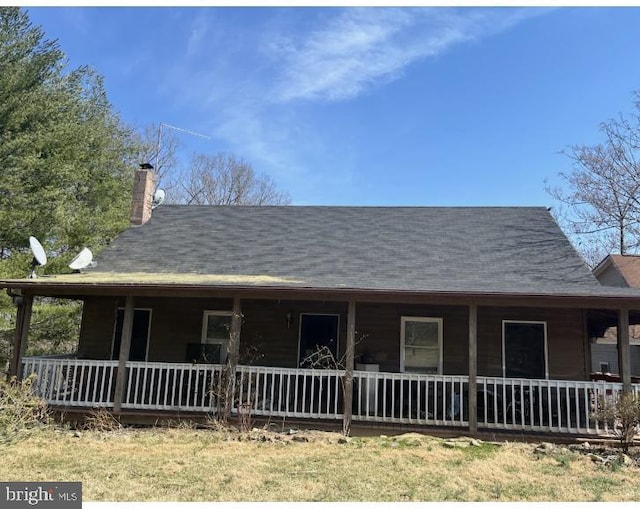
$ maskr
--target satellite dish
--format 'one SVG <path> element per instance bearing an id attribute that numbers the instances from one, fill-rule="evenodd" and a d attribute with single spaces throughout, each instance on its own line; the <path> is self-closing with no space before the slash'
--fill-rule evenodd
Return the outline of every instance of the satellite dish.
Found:
<path id="1" fill-rule="evenodd" d="M 166 192 L 162 189 L 157 189 L 154 193 L 152 201 L 152 209 L 156 208 L 157 207 L 163 203 L 166 197 Z"/>
<path id="2" fill-rule="evenodd" d="M 30 235 L 29 240 L 30 247 L 34 257 L 31 263 L 31 273 L 29 278 L 37 278 L 36 274 L 35 269 L 38 265 L 42 266 L 46 265 L 47 261 L 47 257 L 43 247 L 36 237 Z"/>
<path id="3" fill-rule="evenodd" d="M 90 249 L 85 247 L 76 255 L 70 263 L 69 266 L 74 272 L 80 272 L 80 270 L 87 267 L 92 264 L 93 255 Z"/>

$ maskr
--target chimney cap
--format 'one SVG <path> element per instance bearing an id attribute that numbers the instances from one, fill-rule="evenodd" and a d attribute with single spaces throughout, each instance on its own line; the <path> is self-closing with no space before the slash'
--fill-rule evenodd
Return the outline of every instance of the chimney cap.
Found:
<path id="1" fill-rule="evenodd" d="M 153 170 L 154 168 L 155 167 L 151 164 L 147 162 L 145 163 L 143 163 L 139 164 L 140 169 L 147 170 Z"/>

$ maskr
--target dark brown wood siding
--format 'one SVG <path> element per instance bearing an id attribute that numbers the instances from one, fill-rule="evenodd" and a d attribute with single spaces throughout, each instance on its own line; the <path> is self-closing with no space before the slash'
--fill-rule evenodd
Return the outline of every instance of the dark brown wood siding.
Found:
<path id="1" fill-rule="evenodd" d="M 527 321 L 541 321 L 547 323 L 548 370 L 550 379 L 587 380 L 584 358 L 583 317 L 582 311 L 577 309 L 535 308 L 512 308 L 480 307 L 478 311 L 478 376 L 502 376 L 502 320 Z"/>
<path id="2" fill-rule="evenodd" d="M 232 310 L 232 299 L 154 298 L 136 298 L 134 304 L 135 309 L 151 309 L 151 322 L 147 361 L 184 362 L 186 357 L 186 344 L 191 343 L 201 343 L 203 316 L 205 310 Z M 78 352 L 79 358 L 110 359 L 117 307 L 124 307 L 124 298 L 87 298 L 84 305 L 82 325 Z"/>
<path id="3" fill-rule="evenodd" d="M 356 310 L 356 355 L 362 358 L 369 358 L 372 362 L 380 364 L 380 371 L 398 372 L 400 368 L 400 342 L 401 316 L 443 318 L 443 374 L 466 374 L 468 369 L 468 308 L 461 306 L 428 306 L 397 304 L 358 303 Z"/>
<path id="4" fill-rule="evenodd" d="M 381 371 L 398 372 L 400 367 L 400 329 L 402 316 L 443 318 L 443 374 L 466 374 L 468 370 L 468 310 L 466 306 L 381 303 L 356 303 L 356 362 L 378 362 Z M 582 311 L 578 309 L 485 307 L 478 307 L 478 376 L 502 376 L 502 320 L 543 321 L 547 323 L 548 369 L 550 378 L 582 380 L 587 378 L 584 359 L 585 352 Z M 339 314 L 339 358 L 345 351 L 347 302 L 243 299 L 241 303 L 243 317 L 241 333 L 240 361 L 264 366 L 293 367 L 298 365 L 300 313 Z M 186 344 L 201 342 L 204 311 L 231 311 L 233 299 L 177 298 L 135 298 L 135 308 L 152 308 L 152 317 L 148 361 L 185 362 Z M 80 358 L 106 359 L 110 357 L 116 309 L 124 304 L 124 299 L 93 297 L 85 300 L 79 350 Z M 287 324 L 287 313 L 292 317 L 291 325 Z"/>
<path id="5" fill-rule="evenodd" d="M 83 308 L 81 328 L 78 349 L 78 357 L 82 359 L 109 359 L 111 355 L 112 342 L 116 317 L 117 299 L 110 297 L 87 297 L 84 302 Z"/>
<path id="6" fill-rule="evenodd" d="M 249 356 L 255 365 L 285 367 L 298 367 L 298 349 L 300 325 L 300 317 L 301 313 L 322 314 L 339 314 L 338 360 L 343 356 L 345 347 L 347 302 L 328 302 L 296 301 L 244 300 L 240 303 L 242 307 L 243 321 L 241 335 L 241 356 Z M 289 327 L 287 323 L 287 313 L 291 313 L 292 321 Z"/>

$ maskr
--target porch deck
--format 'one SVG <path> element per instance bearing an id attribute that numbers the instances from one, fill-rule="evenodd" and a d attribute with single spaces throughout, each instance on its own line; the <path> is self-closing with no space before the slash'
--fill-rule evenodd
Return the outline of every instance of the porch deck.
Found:
<path id="1" fill-rule="evenodd" d="M 623 383 L 519 379 L 495 377 L 477 377 L 478 427 L 487 430 L 515 430 L 583 435 L 606 434 L 607 428 L 593 419 L 592 414 L 601 398 L 612 400 L 622 393 Z M 354 371 L 352 417 L 354 421 L 465 428 L 468 424 L 468 377 L 363 371 Z M 237 366 L 234 412 L 241 408 L 253 416 L 334 420 L 342 420 L 343 402 L 342 378 L 344 370 L 298 369 L 252 366 Z M 220 396 L 217 390 L 224 375 L 223 365 L 153 362 L 127 362 L 127 379 L 122 408 L 129 410 L 214 413 Z M 23 376 L 36 375 L 34 390 L 54 408 L 113 408 L 118 361 L 31 357 L 23 359 Z M 640 393 L 640 384 L 634 384 L 633 390 Z"/>

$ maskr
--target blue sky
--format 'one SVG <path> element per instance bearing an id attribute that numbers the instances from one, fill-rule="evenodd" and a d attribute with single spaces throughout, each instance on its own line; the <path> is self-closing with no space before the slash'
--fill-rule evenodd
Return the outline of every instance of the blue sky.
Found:
<path id="1" fill-rule="evenodd" d="M 593 144 L 599 140 L 598 123 L 632 108 L 632 92 L 640 88 L 640 8 L 357 8 L 115 8 L 54 8 L 28 8 L 32 22 L 43 27 L 48 37 L 58 39 L 72 67 L 87 63 L 104 76 L 109 98 L 125 122 L 137 126 L 162 122 L 212 136 L 210 141 L 179 133 L 184 157 L 194 152 L 231 152 L 248 160 L 256 169 L 270 175 L 291 196 L 294 204 L 339 205 L 554 205 L 544 188 L 545 179 L 558 184 L 557 172 L 570 169 L 570 161 L 558 152 L 571 144 Z"/>

